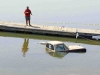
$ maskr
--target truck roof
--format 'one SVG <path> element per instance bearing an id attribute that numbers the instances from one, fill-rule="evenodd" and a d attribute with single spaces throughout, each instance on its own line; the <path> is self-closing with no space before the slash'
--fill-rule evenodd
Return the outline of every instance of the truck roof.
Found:
<path id="1" fill-rule="evenodd" d="M 65 44 L 63 42 L 59 41 L 48 41 L 50 42 L 46 42 L 53 45 L 60 44 Z"/>

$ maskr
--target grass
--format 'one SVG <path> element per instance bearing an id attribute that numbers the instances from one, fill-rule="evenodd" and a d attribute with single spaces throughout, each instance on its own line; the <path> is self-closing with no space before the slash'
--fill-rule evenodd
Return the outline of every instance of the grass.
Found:
<path id="1" fill-rule="evenodd" d="M 64 41 L 69 42 L 74 42 L 87 44 L 98 45 L 100 45 L 100 40 L 92 40 L 84 38 L 80 38 L 76 39 L 76 38 L 67 37 L 53 36 L 40 35 L 30 34 L 23 34 L 19 33 L 5 32 L 0 32 L 0 36 L 8 37 L 12 37 L 23 38 L 29 38 L 33 39 L 46 40 L 55 40 L 62 41 L 66 42 Z"/>

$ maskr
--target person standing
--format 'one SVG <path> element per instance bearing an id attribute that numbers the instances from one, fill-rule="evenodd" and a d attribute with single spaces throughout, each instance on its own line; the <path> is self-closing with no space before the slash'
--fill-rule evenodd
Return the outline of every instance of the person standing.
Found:
<path id="1" fill-rule="evenodd" d="M 25 16 L 26 24 L 27 27 L 29 23 L 29 26 L 31 26 L 30 21 L 30 15 L 32 15 L 32 13 L 28 6 L 27 6 L 24 12 Z"/>

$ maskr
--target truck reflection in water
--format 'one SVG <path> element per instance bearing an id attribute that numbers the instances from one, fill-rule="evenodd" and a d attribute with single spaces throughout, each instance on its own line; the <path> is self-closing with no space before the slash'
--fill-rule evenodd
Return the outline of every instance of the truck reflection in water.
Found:
<path id="1" fill-rule="evenodd" d="M 59 58 L 63 58 L 64 56 L 68 54 L 68 52 L 54 52 L 50 51 L 47 47 L 46 50 L 46 51 L 50 56 Z"/>
<path id="2" fill-rule="evenodd" d="M 29 39 L 27 37 L 26 39 L 25 37 L 24 42 L 22 47 L 23 57 L 25 57 L 26 53 L 28 50 Z"/>
<path id="3" fill-rule="evenodd" d="M 58 58 L 62 58 L 69 53 L 81 53 L 82 54 L 87 52 L 53 52 L 48 49 L 49 48 L 45 48 L 47 53 L 51 56 L 54 57 Z"/>

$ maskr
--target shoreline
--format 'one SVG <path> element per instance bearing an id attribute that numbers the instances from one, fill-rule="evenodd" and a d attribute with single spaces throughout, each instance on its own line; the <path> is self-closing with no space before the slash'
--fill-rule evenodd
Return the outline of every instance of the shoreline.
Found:
<path id="1" fill-rule="evenodd" d="M 61 36 L 62 38 L 62 36 L 67 37 L 72 37 L 77 38 L 75 37 L 83 38 L 94 39 L 91 37 L 100 35 L 100 30 L 86 29 L 74 28 L 70 28 L 62 26 L 52 26 L 40 25 L 32 24 L 32 26 L 25 26 L 25 24 L 18 23 L 6 22 L 0 22 L 0 31 L 9 32 L 22 33 L 27 34 L 31 34 L 46 35 L 60 36 L 59 37 Z"/>

